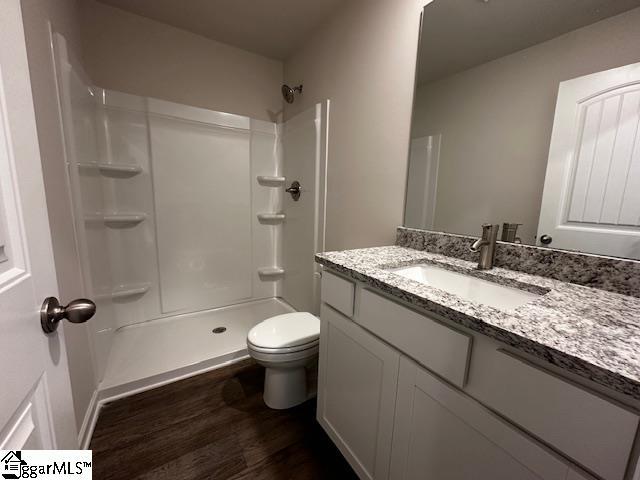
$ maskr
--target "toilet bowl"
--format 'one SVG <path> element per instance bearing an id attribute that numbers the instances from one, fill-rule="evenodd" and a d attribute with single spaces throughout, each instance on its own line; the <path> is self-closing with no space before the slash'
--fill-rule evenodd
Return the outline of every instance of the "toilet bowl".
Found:
<path id="1" fill-rule="evenodd" d="M 317 360 L 320 328 L 320 322 L 318 318 L 308 312 L 296 312 L 271 317 L 254 326 L 249 332 L 247 338 L 247 345 L 250 356 L 266 368 L 263 399 L 268 407 L 275 409 L 283 409 L 290 408 L 304 402 L 314 393 L 308 389 L 306 379 L 307 367 L 311 365 Z"/>

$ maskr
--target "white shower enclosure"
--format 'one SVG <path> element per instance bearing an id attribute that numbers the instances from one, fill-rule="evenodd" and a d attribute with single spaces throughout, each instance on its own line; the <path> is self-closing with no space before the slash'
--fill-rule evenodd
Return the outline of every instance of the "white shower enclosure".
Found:
<path id="1" fill-rule="evenodd" d="M 99 312 L 89 325 L 95 370 L 102 381 L 102 389 L 115 395 L 207 368 L 246 355 L 245 334 L 254 325 L 268 316 L 298 310 L 317 312 L 319 301 L 319 274 L 312 255 L 324 247 L 325 174 L 328 103 L 320 104 L 281 124 L 93 87 L 78 63 L 68 56 L 62 36 L 53 36 L 71 196 L 74 207 L 77 248 L 81 252 L 86 297 L 96 300 Z M 284 189 L 296 179 L 302 186 L 301 198 L 296 202 Z M 211 333 L 217 327 L 227 328 L 223 334 Z"/>

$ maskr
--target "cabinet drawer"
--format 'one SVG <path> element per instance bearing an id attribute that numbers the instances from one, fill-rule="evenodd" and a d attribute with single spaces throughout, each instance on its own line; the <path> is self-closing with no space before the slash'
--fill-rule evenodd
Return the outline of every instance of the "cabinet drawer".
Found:
<path id="1" fill-rule="evenodd" d="M 491 354 L 478 358 L 480 364 L 476 364 L 476 357 L 472 366 L 473 373 L 467 390 L 485 404 L 603 478 L 610 480 L 623 480 L 638 425 L 637 414 L 600 396 L 529 363 L 505 351 L 494 349 Z"/>
<path id="2" fill-rule="evenodd" d="M 354 283 L 324 270 L 322 275 L 321 290 L 321 296 L 323 301 L 349 317 L 353 316 L 354 297 L 355 287 Z"/>
<path id="3" fill-rule="evenodd" d="M 468 361 L 471 344 L 471 337 L 450 328 L 428 317 L 401 306 L 392 301 L 366 290 L 362 290 L 358 314 L 355 321 L 434 372 L 456 385 L 462 387 L 466 380 Z"/>

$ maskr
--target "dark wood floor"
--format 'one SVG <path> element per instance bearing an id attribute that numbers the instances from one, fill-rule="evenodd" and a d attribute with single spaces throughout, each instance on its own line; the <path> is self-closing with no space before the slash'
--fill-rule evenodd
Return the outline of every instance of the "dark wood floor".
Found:
<path id="1" fill-rule="evenodd" d="M 249 360 L 232 366 L 200 375 L 111 403 L 102 409 L 92 440 L 94 476 L 97 480 L 112 479 L 340 479 L 357 478 L 346 462 L 315 420 L 315 400 L 285 411 L 272 410 L 263 405 L 262 394 L 264 370 Z"/>

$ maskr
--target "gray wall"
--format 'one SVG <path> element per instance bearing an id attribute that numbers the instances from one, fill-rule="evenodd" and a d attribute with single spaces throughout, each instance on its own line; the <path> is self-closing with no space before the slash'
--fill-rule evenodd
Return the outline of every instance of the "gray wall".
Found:
<path id="1" fill-rule="evenodd" d="M 532 243 L 536 232 L 558 86 L 560 81 L 640 61 L 640 9 L 635 9 L 535 46 L 418 88 L 411 138 L 442 133 L 435 229 L 456 233 L 477 235 L 483 222 L 517 221 L 525 224 L 521 231 L 524 242 Z"/>
<path id="2" fill-rule="evenodd" d="M 348 2 L 285 62 L 285 80 L 290 84 L 304 83 L 304 93 L 285 109 L 285 117 L 289 118 L 323 99 L 330 99 L 327 188 L 328 192 L 327 207 L 326 246 L 328 250 L 390 244 L 394 242 L 396 226 L 402 223 L 411 113 L 420 13 L 426 1 L 406 0 L 353 0 Z"/>
<path id="3" fill-rule="evenodd" d="M 283 62 L 252 53 L 140 16 L 91 0 L 82 0 L 82 37 L 84 52 L 84 67 L 96 86 L 143 96 L 148 96 L 204 108 L 244 115 L 263 120 L 277 121 L 282 113 L 282 99 L 280 91 L 283 75 Z"/>

